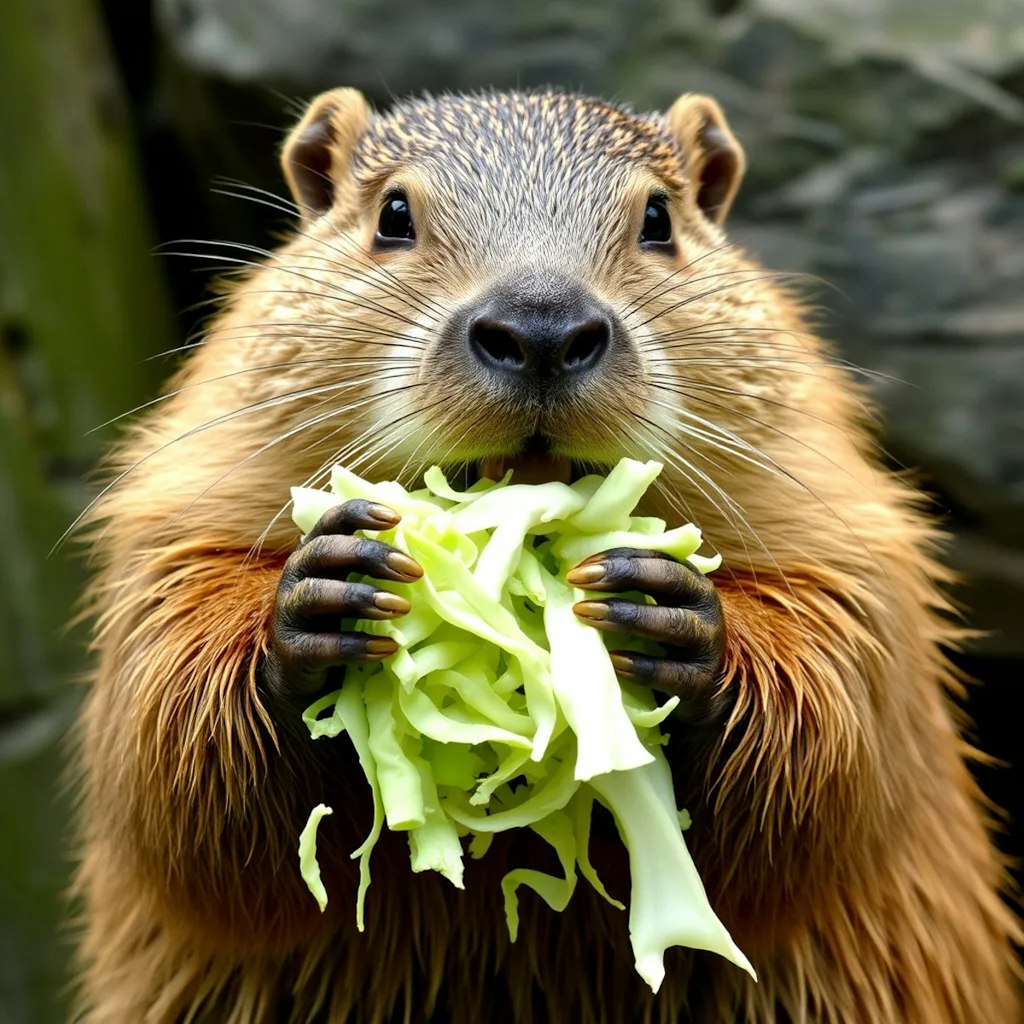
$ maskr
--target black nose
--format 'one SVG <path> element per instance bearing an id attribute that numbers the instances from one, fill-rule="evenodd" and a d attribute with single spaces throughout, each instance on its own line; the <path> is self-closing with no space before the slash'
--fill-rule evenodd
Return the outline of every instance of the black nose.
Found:
<path id="1" fill-rule="evenodd" d="M 545 302 L 526 300 L 514 293 L 494 294 L 475 310 L 469 321 L 469 344 L 477 360 L 490 371 L 514 375 L 537 382 L 557 376 L 579 375 L 596 367 L 608 351 L 613 336 L 610 316 L 593 300 L 582 294 L 558 297 L 555 301 Z"/>

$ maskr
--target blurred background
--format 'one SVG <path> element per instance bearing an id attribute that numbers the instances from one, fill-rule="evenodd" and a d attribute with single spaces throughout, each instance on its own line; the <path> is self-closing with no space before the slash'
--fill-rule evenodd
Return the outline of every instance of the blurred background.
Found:
<path id="1" fill-rule="evenodd" d="M 431 5 L 367 0 L 4 0 L 0 47 L 0 948 L 0 1023 L 62 1021 L 69 956 L 65 902 L 71 796 L 62 780 L 85 661 L 81 632 L 65 628 L 85 573 L 70 549 L 47 553 L 87 500 L 86 475 L 116 429 L 95 427 L 152 397 L 174 363 L 151 356 L 182 343 L 199 322 L 210 275 L 200 264 L 154 255 L 157 243 L 199 237 L 270 245 L 288 225 L 272 210 L 217 194 L 216 179 L 231 178 L 282 193 L 275 154 L 300 100 L 335 84 L 357 85 L 378 105 L 414 91 L 559 84 L 657 110 L 688 89 L 710 92 L 722 102 L 751 162 L 731 233 L 775 269 L 810 272 L 838 286 L 817 291 L 844 356 L 892 377 L 874 386 L 885 413 L 885 445 L 894 464 L 917 467 L 952 535 L 946 558 L 965 578 L 954 594 L 984 635 L 957 660 L 985 685 L 972 691 L 967 705 L 981 747 L 1012 766 L 983 769 L 985 790 L 1020 823 L 1024 774 L 1017 689 L 1024 674 L 1024 4 L 1019 0 L 534 0 L 521 3 L 434 0 Z M 1015 855 L 1022 853 L 1021 828 L 1012 823 L 1001 841 Z"/>

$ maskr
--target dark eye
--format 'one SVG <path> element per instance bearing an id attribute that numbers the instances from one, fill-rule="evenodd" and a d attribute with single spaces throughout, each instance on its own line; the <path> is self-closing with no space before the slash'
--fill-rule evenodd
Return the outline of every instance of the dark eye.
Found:
<path id="1" fill-rule="evenodd" d="M 648 199 L 645 211 L 643 226 L 639 240 L 641 245 L 653 244 L 661 249 L 672 242 L 672 228 L 671 219 L 668 211 L 666 197 L 653 193 Z"/>
<path id="2" fill-rule="evenodd" d="M 415 230 L 407 198 L 403 192 L 391 193 L 385 200 L 380 213 L 377 231 L 377 241 L 415 240 Z"/>

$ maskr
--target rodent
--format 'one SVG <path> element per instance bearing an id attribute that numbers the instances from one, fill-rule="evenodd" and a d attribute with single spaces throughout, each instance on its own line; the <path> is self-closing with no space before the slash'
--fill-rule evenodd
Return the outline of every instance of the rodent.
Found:
<path id="1" fill-rule="evenodd" d="M 944 614 L 934 530 L 909 484 L 879 466 L 864 390 L 813 331 L 794 289 L 726 241 L 723 225 L 746 161 L 714 100 L 685 94 L 665 114 L 639 115 L 622 106 L 559 91 L 422 98 L 375 115 L 359 92 L 340 88 L 314 100 L 281 154 L 300 224 L 281 249 L 253 261 L 160 400 L 133 423 L 107 463 L 111 481 L 89 513 L 96 668 L 82 720 L 80 1019 L 88 1024 L 139 1022 L 602 1022 L 644 1021 L 995 1024 L 1016 1020 L 1015 918 L 1004 902 L 1006 869 L 990 838 L 989 810 L 970 775 L 955 698 L 962 687 L 941 649 L 960 635 Z M 610 593 L 633 581 L 680 598 L 651 613 L 610 598 L 603 625 L 647 630 L 669 643 L 665 659 L 619 666 L 686 699 L 669 747 L 679 799 L 694 821 L 686 836 L 714 907 L 758 970 L 759 984 L 711 954 L 673 950 L 663 991 L 653 998 L 633 972 L 625 916 L 580 887 L 562 915 L 524 896 L 519 941 L 509 944 L 501 908 L 502 847 L 468 866 L 465 892 L 411 872 L 401 838 L 387 835 L 375 854 L 365 934 L 353 927 L 354 850 L 368 827 L 368 795 L 343 741 L 310 743 L 298 714 L 350 659 L 389 656 L 337 631 L 338 611 L 401 616 L 404 607 L 372 608 L 374 587 L 344 582 L 354 568 L 408 582 L 411 602 L 419 569 L 352 531 L 390 521 L 390 510 L 352 504 L 319 525 L 320 538 L 300 548 L 285 507 L 288 489 L 340 459 L 365 476 L 411 480 L 434 462 L 492 476 L 509 467 L 523 480 L 566 478 L 625 456 L 664 460 L 664 475 L 644 508 L 674 525 L 693 520 L 725 561 L 706 588 L 687 581 L 687 569 L 620 552 L 600 561 Z M 317 801 L 334 806 L 319 843 L 330 902 L 322 918 L 297 873 L 296 835 Z M 596 859 L 609 887 L 624 893 L 625 861 L 616 843 L 595 835 Z M 516 864 L 537 852 L 514 836 Z"/>

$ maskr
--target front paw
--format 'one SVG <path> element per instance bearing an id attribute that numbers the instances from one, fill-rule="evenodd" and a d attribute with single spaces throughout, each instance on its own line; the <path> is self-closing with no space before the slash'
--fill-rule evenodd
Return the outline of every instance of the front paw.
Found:
<path id="1" fill-rule="evenodd" d="M 633 651 L 611 651 L 611 658 L 619 675 L 679 698 L 676 716 L 692 724 L 711 725 L 724 721 L 732 707 L 731 688 L 722 684 L 726 629 L 721 602 L 712 582 L 691 566 L 656 551 L 631 548 L 615 548 L 590 557 L 567 574 L 568 583 L 589 590 L 612 592 L 638 591 L 655 599 L 655 606 L 612 597 L 605 601 L 585 600 L 574 605 L 575 612 L 584 622 L 604 631 L 626 633 L 664 646 L 665 657 L 657 657 Z"/>
<path id="2" fill-rule="evenodd" d="M 356 530 L 388 530 L 400 520 L 394 511 L 357 499 L 328 509 L 289 559 L 281 572 L 270 624 L 270 642 L 263 670 L 265 687 L 272 693 L 306 701 L 324 689 L 331 673 L 349 663 L 378 661 L 394 653 L 397 645 L 391 638 L 371 636 L 362 632 L 341 632 L 341 619 L 392 619 L 408 613 L 410 605 L 404 598 L 365 582 L 350 582 L 352 574 L 398 583 L 410 583 L 422 577 L 422 568 L 408 556 L 378 540 L 355 536 Z"/>

